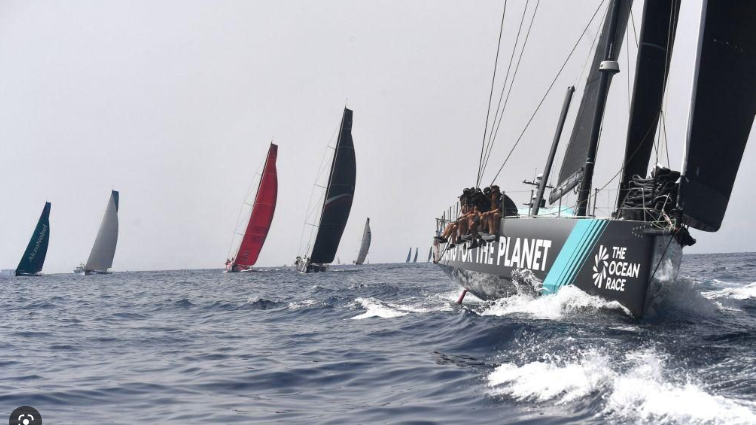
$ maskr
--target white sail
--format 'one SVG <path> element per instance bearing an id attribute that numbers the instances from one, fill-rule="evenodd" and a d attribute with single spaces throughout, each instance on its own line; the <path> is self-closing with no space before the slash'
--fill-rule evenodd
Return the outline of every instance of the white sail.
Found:
<path id="1" fill-rule="evenodd" d="M 360 265 L 364 263 L 371 243 L 371 232 L 369 223 L 371 219 L 367 218 L 362 239 L 361 245 L 356 264 Z"/>
<path id="2" fill-rule="evenodd" d="M 119 193 L 116 191 L 112 191 L 108 204 L 92 250 L 84 268 L 87 271 L 105 271 L 112 267 L 113 260 L 115 253 L 118 236 L 118 213 Z"/>

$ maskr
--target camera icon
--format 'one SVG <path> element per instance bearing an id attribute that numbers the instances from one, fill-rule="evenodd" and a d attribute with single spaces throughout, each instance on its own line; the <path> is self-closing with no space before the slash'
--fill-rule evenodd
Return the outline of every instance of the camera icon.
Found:
<path id="1" fill-rule="evenodd" d="M 9 425 L 42 425 L 42 419 L 41 415 L 37 410 L 32 407 L 28 406 L 21 406 L 13 411 L 10 416 L 9 421 Z"/>

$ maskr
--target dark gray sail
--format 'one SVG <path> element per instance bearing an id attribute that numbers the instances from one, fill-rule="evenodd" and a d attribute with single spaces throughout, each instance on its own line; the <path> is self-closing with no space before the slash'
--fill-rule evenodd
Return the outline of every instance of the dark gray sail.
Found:
<path id="1" fill-rule="evenodd" d="M 635 81 L 633 92 L 625 153 L 617 207 L 622 206 L 631 180 L 634 175 L 646 176 L 654 144 L 672 53 L 681 0 L 656 0 L 646 2 L 644 8 L 636 66 Z"/>
<path id="2" fill-rule="evenodd" d="M 418 252 L 419 248 L 416 248 L 415 254 L 414 256 L 413 263 L 416 263 L 417 261 L 418 256 Z"/>
<path id="3" fill-rule="evenodd" d="M 430 248 L 429 249 L 428 259 L 427 262 L 430 262 L 432 257 L 432 250 L 433 248 L 432 247 Z"/>
<path id="4" fill-rule="evenodd" d="M 410 246 L 407 257 L 405 262 L 408 263 L 410 262 L 412 251 Z"/>
<path id="5" fill-rule="evenodd" d="M 708 231 L 717 231 L 721 225 L 756 112 L 756 15 L 756 1 L 746 0 L 711 1 L 704 0 L 696 68 L 695 73 L 686 149 L 678 202 L 685 223 L 697 229 Z"/>
<path id="6" fill-rule="evenodd" d="M 39 273 L 43 267 L 49 243 L 50 228 L 49 221 L 49 216 L 51 208 L 51 202 L 46 202 L 31 239 L 15 271 L 16 276 L 23 275 L 33 275 Z"/>
<path id="7" fill-rule="evenodd" d="M 583 180 L 583 174 L 589 149 L 591 134 L 596 118 L 595 114 L 599 104 L 599 82 L 601 74 L 600 68 L 601 62 L 605 60 L 604 54 L 609 41 L 609 30 L 611 13 L 607 13 L 595 50 L 579 109 L 559 175 L 558 182 L 554 190 L 550 193 L 549 202 L 554 203 Z M 615 38 L 613 43 L 614 49 L 612 53 L 614 60 L 618 57 L 623 41 L 632 4 L 632 0 L 612 0 L 609 5 L 611 9 L 615 3 L 620 7 Z"/>
<path id="8" fill-rule="evenodd" d="M 350 213 L 355 189 L 356 175 L 356 162 L 352 134 L 351 134 L 353 115 L 352 111 L 345 107 L 338 137 L 328 183 L 326 187 L 326 193 L 317 234 L 310 257 L 311 263 L 324 264 L 333 262 Z"/>

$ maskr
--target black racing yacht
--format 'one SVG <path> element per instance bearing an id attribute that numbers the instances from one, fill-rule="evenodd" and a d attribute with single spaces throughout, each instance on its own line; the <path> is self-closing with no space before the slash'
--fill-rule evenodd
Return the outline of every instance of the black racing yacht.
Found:
<path id="1" fill-rule="evenodd" d="M 657 146 L 654 140 L 663 115 L 664 97 L 681 0 L 646 0 L 644 4 L 622 169 L 616 171 L 619 180 L 617 200 L 607 217 L 595 216 L 596 193 L 591 190 L 605 107 L 613 75 L 619 72 L 618 57 L 628 24 L 632 0 L 611 0 L 604 16 L 573 130 L 564 154 L 557 182 L 548 197 L 548 204 L 560 203 L 557 209 L 545 207 L 547 183 L 574 89 L 568 90 L 550 152 L 544 152 L 545 168 L 536 193 L 527 210 L 521 211 L 506 193 L 502 196 L 499 231 L 489 239 L 457 243 L 436 241 L 432 260 L 466 290 L 484 300 L 507 297 L 527 289 L 542 295 L 554 294 L 572 284 L 586 293 L 620 303 L 636 318 L 652 312 L 662 285 L 677 278 L 683 248 L 696 242 L 689 234 L 689 228 L 716 233 L 722 224 L 756 111 L 756 0 L 703 0 L 683 161 L 679 172 L 651 163 L 652 152 Z M 437 219 L 437 235 L 461 213 L 452 211 Z M 576 201 L 569 210 L 562 206 L 562 197 L 576 191 Z M 605 144 L 618 142 L 606 139 Z"/>

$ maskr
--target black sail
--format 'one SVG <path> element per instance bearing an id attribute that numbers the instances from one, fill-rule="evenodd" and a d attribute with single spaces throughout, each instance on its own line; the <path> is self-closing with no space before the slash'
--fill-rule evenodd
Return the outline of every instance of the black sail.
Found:
<path id="1" fill-rule="evenodd" d="M 51 203 L 46 202 L 30 241 L 23 256 L 16 269 L 16 275 L 34 274 L 38 273 L 42 270 L 48 248 L 50 231 L 49 216 L 51 208 Z"/>
<path id="2" fill-rule="evenodd" d="M 636 67 L 635 82 L 633 91 L 624 160 L 617 207 L 621 207 L 629 187 L 629 183 L 635 174 L 645 178 L 652 152 L 668 74 L 681 0 L 654 0 L 645 3 L 640 34 L 640 39 Z"/>
<path id="3" fill-rule="evenodd" d="M 352 134 L 351 134 L 353 114 L 354 113 L 345 107 L 333 160 L 317 234 L 310 258 L 311 263 L 325 264 L 333 262 L 350 213 L 355 189 L 356 175 L 356 162 Z"/>
<path id="4" fill-rule="evenodd" d="M 604 59 L 604 53 L 609 40 L 608 32 L 610 23 L 609 14 L 607 12 L 596 47 L 575 123 L 563 161 L 556 187 L 550 194 L 549 202 L 554 203 L 562 196 L 581 182 L 589 148 L 591 133 L 594 123 L 594 117 L 599 101 L 600 64 Z M 619 3 L 620 10 L 618 19 L 616 36 L 613 44 L 615 48 L 612 55 L 616 60 L 622 45 L 633 0 L 624 0 Z M 609 7 L 613 7 L 614 0 Z"/>
<path id="5" fill-rule="evenodd" d="M 704 0 L 696 70 L 695 74 L 686 150 L 678 203 L 683 213 L 683 220 L 692 227 L 706 231 L 717 231 L 721 225 L 756 112 L 756 14 L 756 1 L 748 0 Z"/>

